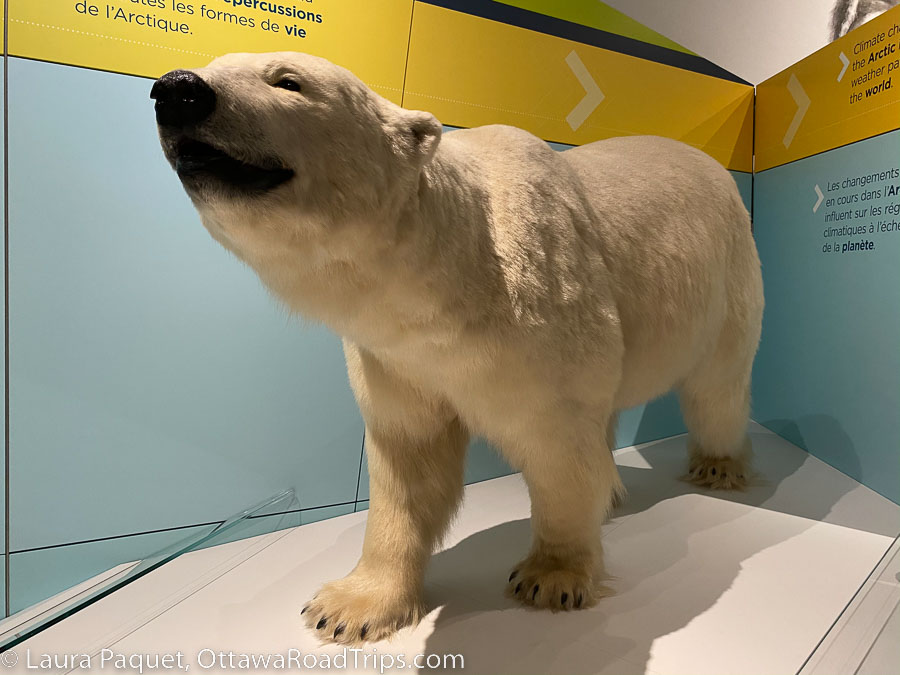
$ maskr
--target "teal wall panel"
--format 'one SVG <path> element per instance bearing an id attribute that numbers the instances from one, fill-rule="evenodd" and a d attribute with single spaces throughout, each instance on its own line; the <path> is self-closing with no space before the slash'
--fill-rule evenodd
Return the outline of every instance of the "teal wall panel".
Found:
<path id="1" fill-rule="evenodd" d="M 751 208 L 753 189 L 753 177 L 751 173 L 736 171 L 730 171 L 730 172 L 736 183 L 744 204 L 749 212 Z"/>
<path id="2" fill-rule="evenodd" d="M 466 461 L 464 478 L 466 485 L 510 474 L 514 471 L 499 454 L 494 447 L 482 439 L 476 438 L 470 444 Z"/>
<path id="3" fill-rule="evenodd" d="M 686 431 L 682 418 L 676 394 L 672 393 L 636 407 L 620 412 L 616 438 L 618 448 L 639 444 L 679 434 Z"/>
<path id="4" fill-rule="evenodd" d="M 766 298 L 762 340 L 754 371 L 754 418 L 772 430 L 894 501 L 900 502 L 900 284 L 900 231 L 869 233 L 868 227 L 885 220 L 900 223 L 898 214 L 825 221 L 831 212 L 900 204 L 900 196 L 862 199 L 863 188 L 828 190 L 829 183 L 897 168 L 900 161 L 900 130 L 894 132 L 761 172 L 755 176 L 755 234 L 762 261 Z M 815 211 L 817 185 L 825 199 L 857 194 L 857 203 L 847 207 L 823 201 Z M 866 226 L 865 234 L 825 237 L 826 228 Z M 847 241 L 872 241 L 873 250 L 839 252 Z M 879 180 L 865 188 L 886 191 L 889 184 L 900 188 L 900 180 Z M 838 243 L 838 253 L 822 251 L 827 243 Z"/>
<path id="5" fill-rule="evenodd" d="M 355 501 L 362 425 L 346 376 L 339 340 L 327 331 L 290 317 L 263 289 L 255 276 L 209 237 L 158 147 L 148 80 L 12 58 L 9 62 L 10 110 L 10 333 L 11 534 L 13 551 L 218 520 L 287 487 L 295 487 L 302 509 Z M 17 597 L 36 598 L 39 594 L 22 591 Z"/>

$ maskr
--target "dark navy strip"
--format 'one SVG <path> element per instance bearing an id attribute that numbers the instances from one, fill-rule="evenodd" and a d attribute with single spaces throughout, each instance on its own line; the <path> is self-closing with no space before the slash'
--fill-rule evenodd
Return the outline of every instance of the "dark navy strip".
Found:
<path id="1" fill-rule="evenodd" d="M 465 13 L 511 25 L 605 49 L 718 78 L 749 85 L 750 83 L 704 58 L 616 34 L 523 9 L 491 0 L 415 0 L 425 3 Z"/>

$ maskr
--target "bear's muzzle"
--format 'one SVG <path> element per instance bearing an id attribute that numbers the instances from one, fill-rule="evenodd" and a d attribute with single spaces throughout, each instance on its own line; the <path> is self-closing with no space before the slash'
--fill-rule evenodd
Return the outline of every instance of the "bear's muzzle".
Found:
<path id="1" fill-rule="evenodd" d="M 188 70 L 175 70 L 165 74 L 154 83 L 150 93 L 150 98 L 155 100 L 155 110 L 157 122 L 160 126 L 179 128 L 196 125 L 208 118 L 216 107 L 216 95 L 213 89 L 200 77 Z"/>

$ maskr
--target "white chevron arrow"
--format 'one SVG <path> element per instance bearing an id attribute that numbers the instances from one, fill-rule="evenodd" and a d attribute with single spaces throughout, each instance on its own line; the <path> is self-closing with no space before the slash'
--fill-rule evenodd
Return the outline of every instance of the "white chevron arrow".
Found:
<path id="1" fill-rule="evenodd" d="M 567 115 L 566 120 L 573 131 L 578 129 L 605 98 L 605 96 L 575 51 L 574 50 L 564 59 L 584 89 L 586 93 L 582 100 Z"/>
<path id="2" fill-rule="evenodd" d="M 822 202 L 824 198 L 824 196 L 818 184 L 815 184 L 814 190 L 818 197 L 816 202 L 812 209 L 812 213 L 816 213 Z"/>
<path id="3" fill-rule="evenodd" d="M 801 86 L 799 81 L 794 74 L 792 74 L 786 87 L 797 105 L 797 110 L 783 138 L 783 144 L 785 148 L 788 148 L 792 142 L 801 122 L 807 111 L 810 105 L 810 99 Z"/>
<path id="4" fill-rule="evenodd" d="M 849 60 L 847 56 L 842 52 L 839 53 L 839 58 L 843 65 L 841 70 L 837 77 L 837 82 L 841 81 L 849 65 Z"/>

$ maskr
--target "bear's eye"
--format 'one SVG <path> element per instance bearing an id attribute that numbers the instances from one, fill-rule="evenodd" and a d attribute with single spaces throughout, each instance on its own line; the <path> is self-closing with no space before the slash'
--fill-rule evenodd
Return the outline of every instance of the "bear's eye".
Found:
<path id="1" fill-rule="evenodd" d="M 301 88 L 300 84 L 295 81 L 288 78 L 282 78 L 273 84 L 272 86 L 290 91 L 296 92 L 300 92 Z"/>

